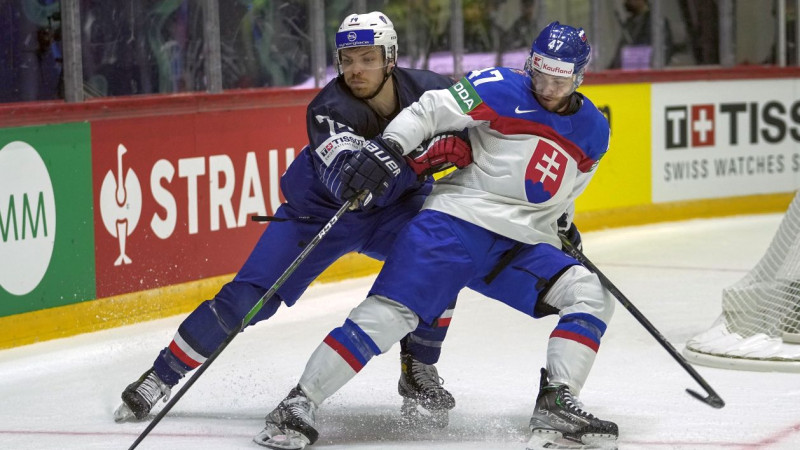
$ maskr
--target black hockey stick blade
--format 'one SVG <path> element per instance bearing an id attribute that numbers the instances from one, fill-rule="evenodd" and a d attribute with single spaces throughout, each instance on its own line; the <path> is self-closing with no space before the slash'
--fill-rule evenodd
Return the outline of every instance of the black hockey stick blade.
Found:
<path id="1" fill-rule="evenodd" d="M 330 230 L 343 214 L 352 209 L 357 199 L 352 199 L 345 202 L 335 214 L 307 245 L 267 292 L 261 297 L 246 315 L 239 326 L 230 333 L 222 343 L 206 360 L 203 364 L 198 367 L 184 385 L 159 412 L 137 438 L 129 448 L 129 450 L 135 449 L 141 442 L 155 427 L 189 389 L 230 343 L 250 322 L 263 306 L 294 272 Z"/>
<path id="2" fill-rule="evenodd" d="M 690 389 L 685 389 L 691 396 L 714 408 L 722 408 L 726 404 L 723 400 L 706 381 L 633 304 L 579 249 L 575 247 L 565 235 L 559 234 L 563 247 L 565 251 L 598 277 L 601 283 L 636 319 L 656 340 L 709 395 L 704 396 Z"/>
<path id="3" fill-rule="evenodd" d="M 709 405 L 714 408 L 719 409 L 724 407 L 725 403 L 723 399 L 712 390 L 711 391 L 708 396 L 705 397 L 701 394 L 691 389 L 685 389 L 690 395 L 699 400 Z"/>

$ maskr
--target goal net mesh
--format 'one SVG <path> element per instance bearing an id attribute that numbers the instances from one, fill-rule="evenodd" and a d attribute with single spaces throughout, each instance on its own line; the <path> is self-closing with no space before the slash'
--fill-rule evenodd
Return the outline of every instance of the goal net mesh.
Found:
<path id="1" fill-rule="evenodd" d="M 800 372 L 800 192 L 794 198 L 765 254 L 745 277 L 722 292 L 722 313 L 710 329 L 690 339 L 684 352 L 688 359 L 702 364 L 733 369 Z"/>

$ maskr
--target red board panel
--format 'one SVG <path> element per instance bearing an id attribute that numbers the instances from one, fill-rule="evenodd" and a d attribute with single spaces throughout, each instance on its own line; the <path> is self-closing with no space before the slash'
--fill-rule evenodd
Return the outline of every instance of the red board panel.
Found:
<path id="1" fill-rule="evenodd" d="M 305 129 L 305 105 L 287 106 L 276 108 L 245 109 L 100 120 L 92 121 L 92 175 L 94 200 L 97 297 L 103 297 L 184 282 L 237 271 L 263 230 L 265 225 L 248 220 L 252 214 L 272 214 L 283 199 L 279 192 L 279 177 L 307 140 Z"/>

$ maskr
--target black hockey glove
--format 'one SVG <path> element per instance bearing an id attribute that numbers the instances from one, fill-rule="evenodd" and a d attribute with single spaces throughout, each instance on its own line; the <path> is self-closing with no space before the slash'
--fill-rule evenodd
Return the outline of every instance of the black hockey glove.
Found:
<path id="1" fill-rule="evenodd" d="M 575 248 L 581 251 L 583 250 L 581 236 L 574 222 L 567 225 L 567 215 L 565 212 L 558 220 L 558 232 L 566 237 L 572 244 Z"/>
<path id="2" fill-rule="evenodd" d="M 358 198 L 359 206 L 363 209 L 368 209 L 374 206 L 374 201 L 388 189 L 391 183 L 400 173 L 402 168 L 405 164 L 402 154 L 402 149 L 399 144 L 391 140 L 386 140 L 379 136 L 367 142 L 361 150 L 350 157 L 343 167 L 341 179 L 344 186 L 342 197 L 347 200 Z M 357 197 L 366 191 L 366 195 L 359 198 Z"/>

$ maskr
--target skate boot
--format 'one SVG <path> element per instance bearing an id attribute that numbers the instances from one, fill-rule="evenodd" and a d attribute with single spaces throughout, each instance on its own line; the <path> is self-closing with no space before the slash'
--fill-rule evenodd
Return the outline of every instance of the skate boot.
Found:
<path id="1" fill-rule="evenodd" d="M 266 426 L 253 440 L 258 444 L 271 449 L 280 450 L 302 450 L 308 445 L 313 444 L 318 438 L 318 431 L 314 428 L 317 405 L 305 396 L 299 385 L 289 392 L 289 394 L 273 411 L 266 416 Z"/>
<path id="2" fill-rule="evenodd" d="M 163 398 L 164 402 L 168 401 L 171 393 L 171 387 L 164 384 L 152 368 L 146 372 L 136 381 L 127 386 L 121 396 L 123 402 L 117 409 L 114 414 L 114 418 L 116 422 L 122 422 L 134 420 L 141 420 L 145 419 L 157 401 Z"/>
<path id="3" fill-rule="evenodd" d="M 441 386 L 443 381 L 439 376 L 435 366 L 425 364 L 416 360 L 409 354 L 401 354 L 401 374 L 398 385 L 398 392 L 403 398 L 403 403 L 401 409 L 402 422 L 408 426 L 444 428 L 449 424 L 449 410 L 454 408 L 455 400 L 451 394 Z"/>
<path id="4" fill-rule="evenodd" d="M 540 389 L 536 403 L 535 409 L 530 420 L 530 426 L 532 437 L 528 444 L 528 450 L 544 448 L 581 449 L 616 449 L 616 440 L 618 436 L 618 428 L 615 423 L 599 419 L 580 408 L 567 385 L 560 385 L 548 384 L 547 373 L 546 369 L 541 369 Z"/>

